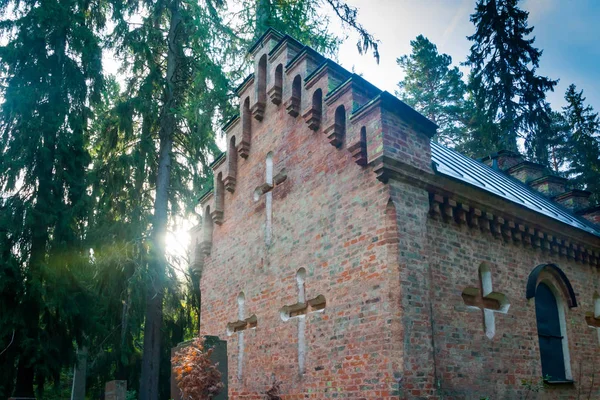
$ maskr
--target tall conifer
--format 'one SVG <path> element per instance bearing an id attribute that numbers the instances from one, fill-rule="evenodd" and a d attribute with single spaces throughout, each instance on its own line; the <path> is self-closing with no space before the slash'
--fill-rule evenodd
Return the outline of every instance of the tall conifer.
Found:
<path id="1" fill-rule="evenodd" d="M 452 145 L 464 137 L 465 124 L 464 119 L 466 86 L 462 79 L 462 74 L 457 67 L 451 67 L 452 59 L 448 54 L 439 54 L 436 45 L 420 34 L 416 39 L 411 41 L 412 51 L 410 55 L 405 55 L 397 59 L 397 63 L 405 71 L 405 78 L 398 84 L 399 88 L 397 95 L 404 101 L 438 125 L 437 133 L 435 139 L 447 145 Z"/>
<path id="2" fill-rule="evenodd" d="M 19 293 L 15 306 L 20 319 L 0 328 L 2 342 L 14 329 L 16 354 L 16 385 L 14 393 L 17 397 L 35 397 L 34 384 L 41 395 L 48 380 L 59 381 L 62 366 L 72 365 L 74 340 L 82 343 L 85 302 L 81 301 L 85 291 L 77 280 L 77 274 L 87 265 L 87 256 L 82 245 L 89 201 L 86 191 L 86 168 L 91 160 L 87 151 L 89 106 L 97 100 L 102 84 L 101 48 L 97 33 L 105 24 L 103 3 L 76 0 L 62 1 L 7 1 L 0 3 L 3 18 L 0 29 L 7 41 L 0 48 L 0 62 L 3 70 L 0 127 L 0 192 L 4 196 L 2 218 L 13 218 L 10 224 L 4 223 L 8 241 L 3 244 L 5 264 L 1 272 L 0 281 L 21 279 L 15 288 Z M 20 266 L 19 274 L 13 267 L 16 260 Z"/>
<path id="3" fill-rule="evenodd" d="M 565 120 L 568 128 L 562 149 L 562 154 L 566 160 L 567 172 L 580 188 L 584 188 L 592 192 L 592 202 L 600 202 L 600 119 L 598 115 L 590 105 L 586 105 L 582 90 L 578 91 L 575 85 L 571 84 L 564 95 L 567 105 L 563 108 Z"/>
<path id="4" fill-rule="evenodd" d="M 546 146 L 545 131 L 549 121 L 549 108 L 545 100 L 546 92 L 553 90 L 557 81 L 538 75 L 537 70 L 542 52 L 533 46 L 536 38 L 530 37 L 534 28 L 528 26 L 528 13 L 518 8 L 518 0 L 478 0 L 475 11 L 470 20 L 475 24 L 475 33 L 467 38 L 473 42 L 470 53 L 465 64 L 471 67 L 469 87 L 475 102 L 483 107 L 483 112 L 474 129 L 477 135 L 472 139 L 487 143 L 490 147 L 480 147 L 480 155 L 503 149 L 518 151 L 517 138 L 527 138 L 526 144 L 538 147 L 532 153 L 537 157 L 546 157 L 540 147 Z M 548 163 L 548 159 L 539 161 Z"/>

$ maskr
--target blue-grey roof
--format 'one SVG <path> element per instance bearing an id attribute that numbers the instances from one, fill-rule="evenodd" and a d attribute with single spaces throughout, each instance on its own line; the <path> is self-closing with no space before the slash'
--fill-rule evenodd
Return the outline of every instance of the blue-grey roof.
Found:
<path id="1" fill-rule="evenodd" d="M 519 181 L 482 163 L 432 141 L 431 144 L 432 157 L 437 173 L 453 178 L 499 196 L 507 200 L 554 219 L 595 235 L 600 236 L 600 229 L 596 227 L 590 222 L 581 217 L 576 216 L 562 206 L 546 197 Z"/>

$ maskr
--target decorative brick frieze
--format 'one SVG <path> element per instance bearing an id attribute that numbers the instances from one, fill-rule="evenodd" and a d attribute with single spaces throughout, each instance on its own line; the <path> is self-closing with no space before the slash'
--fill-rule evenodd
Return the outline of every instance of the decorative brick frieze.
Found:
<path id="1" fill-rule="evenodd" d="M 454 223 L 458 225 L 466 225 L 472 228 L 479 228 L 481 231 L 491 233 L 494 237 L 503 239 L 507 243 L 528 246 L 553 254 L 565 256 L 576 261 L 600 267 L 600 249 L 590 250 L 584 246 L 556 236 L 551 233 L 527 225 L 508 218 L 479 209 L 456 201 L 449 197 L 434 193 L 430 193 L 430 216 L 435 219 L 440 219 L 446 222 Z"/>

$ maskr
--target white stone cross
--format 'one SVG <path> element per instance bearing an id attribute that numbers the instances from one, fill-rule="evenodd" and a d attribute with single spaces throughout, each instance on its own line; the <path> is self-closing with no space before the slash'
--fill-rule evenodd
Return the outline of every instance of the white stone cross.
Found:
<path id="1" fill-rule="evenodd" d="M 245 296 L 242 291 L 237 297 L 238 309 L 238 320 L 227 324 L 227 332 L 228 336 L 232 336 L 234 333 L 238 333 L 238 379 L 242 380 L 243 368 L 244 344 L 244 331 L 251 329 L 255 329 L 257 326 L 257 319 L 256 314 L 244 319 L 245 313 Z"/>
<path id="2" fill-rule="evenodd" d="M 254 200 L 257 202 L 264 193 L 265 197 L 266 218 L 265 231 L 265 242 L 267 246 L 271 244 L 272 232 L 272 192 L 275 187 L 285 181 L 287 177 L 285 169 L 283 169 L 275 176 L 273 176 L 273 158 L 272 153 L 267 153 L 266 164 L 265 183 L 255 189 L 254 194 Z"/>
<path id="3" fill-rule="evenodd" d="M 311 300 L 306 300 L 305 289 L 306 269 L 300 268 L 296 275 L 298 291 L 298 303 L 291 305 L 286 305 L 280 309 L 280 314 L 281 318 L 284 322 L 294 318 L 298 320 L 298 362 L 300 374 L 305 373 L 306 345 L 305 337 L 306 323 L 307 314 L 324 312 L 326 301 L 324 295 L 319 295 Z"/>
<path id="4" fill-rule="evenodd" d="M 491 276 L 491 272 L 489 268 L 486 264 L 482 264 L 479 268 L 479 288 L 469 287 L 463 291 L 462 296 L 465 304 L 470 308 L 479 309 L 483 311 L 484 328 L 486 332 L 486 336 L 491 339 L 495 334 L 495 317 L 494 312 L 507 313 L 510 306 L 505 295 L 501 293 L 493 291 Z"/>
<path id="5" fill-rule="evenodd" d="M 594 297 L 594 312 L 587 313 L 586 317 L 586 321 L 591 328 L 595 328 L 597 331 L 599 343 L 600 343 L 600 296 L 596 293 Z"/>

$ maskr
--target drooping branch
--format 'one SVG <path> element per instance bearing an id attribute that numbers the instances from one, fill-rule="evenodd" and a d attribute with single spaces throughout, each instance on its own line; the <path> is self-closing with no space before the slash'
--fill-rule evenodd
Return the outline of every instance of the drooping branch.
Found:
<path id="1" fill-rule="evenodd" d="M 364 28 L 357 20 L 358 14 L 357 8 L 350 6 L 341 0 L 325 0 L 326 3 L 330 5 L 336 14 L 344 24 L 357 32 L 360 36 L 359 40 L 357 43 L 357 48 L 360 54 L 364 54 L 371 49 L 373 50 L 373 54 L 378 64 L 380 59 L 378 48 L 379 41 Z"/>

